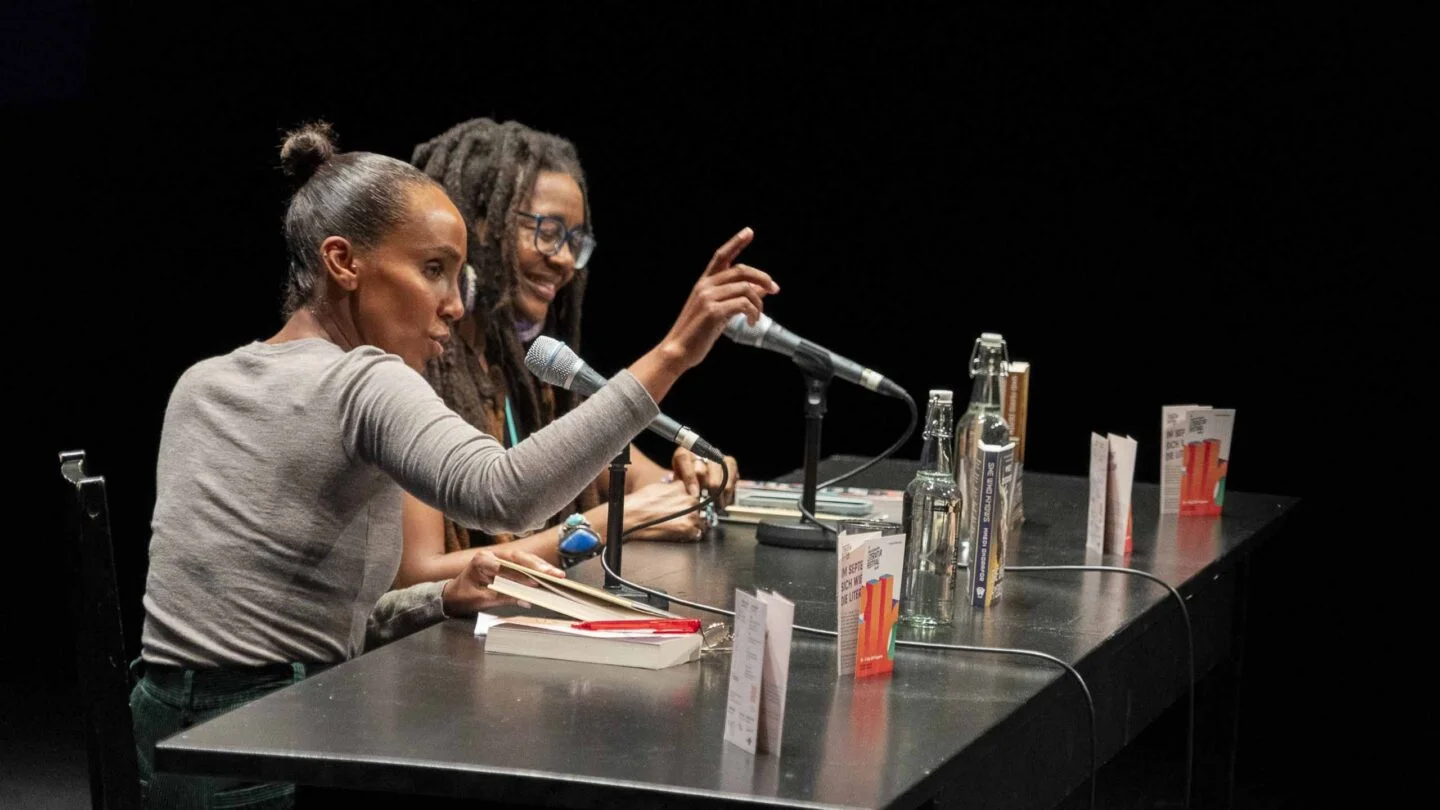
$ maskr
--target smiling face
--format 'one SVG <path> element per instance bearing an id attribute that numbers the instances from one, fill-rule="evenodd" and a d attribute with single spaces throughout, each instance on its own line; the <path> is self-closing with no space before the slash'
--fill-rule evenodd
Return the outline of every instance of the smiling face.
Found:
<path id="1" fill-rule="evenodd" d="M 450 326 L 464 313 L 457 280 L 465 258 L 466 232 L 463 218 L 442 189 L 430 184 L 412 186 L 406 215 L 376 246 L 356 253 L 357 278 L 353 304 L 356 329 L 364 342 L 401 357 L 410 367 L 422 372 L 427 361 L 443 353 L 443 343 L 450 338 Z"/>
<path id="2" fill-rule="evenodd" d="M 517 265 L 515 269 L 514 302 L 518 318 L 533 323 L 543 323 L 558 291 L 573 281 L 576 273 L 576 257 L 567 243 L 556 254 L 547 256 L 536 248 L 536 224 L 535 219 L 516 215 L 514 224 Z M 537 174 L 530 200 L 520 209 L 530 214 L 559 219 L 569 231 L 585 227 L 585 201 L 579 185 L 570 174 L 553 171 L 542 171 Z"/>

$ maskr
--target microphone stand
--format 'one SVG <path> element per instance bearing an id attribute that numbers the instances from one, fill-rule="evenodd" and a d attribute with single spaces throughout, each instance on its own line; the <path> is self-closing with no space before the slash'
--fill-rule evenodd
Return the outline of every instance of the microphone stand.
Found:
<path id="1" fill-rule="evenodd" d="M 622 560 L 624 507 L 626 472 L 630 459 L 630 446 L 628 443 L 612 461 L 610 467 L 606 543 L 603 553 L 606 570 L 603 587 L 612 595 L 632 601 L 649 603 L 660 609 L 668 609 L 668 601 L 632 588 L 620 581 Z"/>
<path id="2" fill-rule="evenodd" d="M 793 357 L 794 362 L 800 367 L 806 383 L 805 420 L 804 474 L 801 503 L 813 515 L 816 510 L 817 470 L 820 451 L 821 427 L 826 408 L 827 388 L 835 374 L 829 353 L 802 340 Z M 757 542 L 766 545 L 789 548 L 831 550 L 836 549 L 836 533 L 824 526 L 802 516 L 798 518 L 767 519 L 760 522 L 756 531 Z"/>

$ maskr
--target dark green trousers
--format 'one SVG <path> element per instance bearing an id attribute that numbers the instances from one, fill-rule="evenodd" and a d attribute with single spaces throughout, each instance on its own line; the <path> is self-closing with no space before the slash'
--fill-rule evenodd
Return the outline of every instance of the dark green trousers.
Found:
<path id="1" fill-rule="evenodd" d="M 251 810 L 286 810 L 295 807 L 295 785 L 286 783 L 256 783 L 233 778 L 157 773 L 154 766 L 154 745 L 167 737 L 299 681 L 323 668 L 296 663 L 256 668 L 180 669 L 137 662 L 139 678 L 130 699 L 138 758 L 143 807 L 153 810 L 217 810 L 242 807 Z"/>

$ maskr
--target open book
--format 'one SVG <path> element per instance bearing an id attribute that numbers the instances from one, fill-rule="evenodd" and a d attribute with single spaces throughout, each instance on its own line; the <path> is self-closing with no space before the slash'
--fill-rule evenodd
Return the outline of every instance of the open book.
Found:
<path id="1" fill-rule="evenodd" d="M 513 617 L 488 626 L 485 652 L 658 669 L 698 659 L 703 640 L 701 633 L 671 634 L 590 631 L 573 628 L 570 621 L 530 617 Z M 555 577 L 500 559 L 502 569 L 522 575 L 530 584 L 498 576 L 490 586 L 492 590 L 581 621 L 627 620 L 677 616 L 673 613 L 612 595 L 604 590 L 566 579 Z"/>
<path id="2" fill-rule="evenodd" d="M 489 587 L 497 592 L 582 621 L 625 619 L 640 619 L 652 617 L 674 617 L 677 615 L 646 604 L 618 597 L 604 590 L 563 578 L 555 577 L 502 559 L 498 560 L 503 570 L 514 572 L 526 578 L 532 584 L 526 584 L 507 577 L 497 577 Z"/>

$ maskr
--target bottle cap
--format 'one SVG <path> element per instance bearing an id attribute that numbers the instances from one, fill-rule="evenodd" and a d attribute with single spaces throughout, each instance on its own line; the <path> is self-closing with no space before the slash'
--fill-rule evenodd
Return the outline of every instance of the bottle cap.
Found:
<path id="1" fill-rule="evenodd" d="M 998 333 L 987 333 L 982 334 L 975 342 L 969 364 L 969 376 L 974 377 L 980 374 L 986 364 L 986 359 L 982 357 L 982 351 L 986 357 L 996 360 L 994 373 L 999 376 L 1008 376 L 1008 348 L 1003 337 Z"/>

